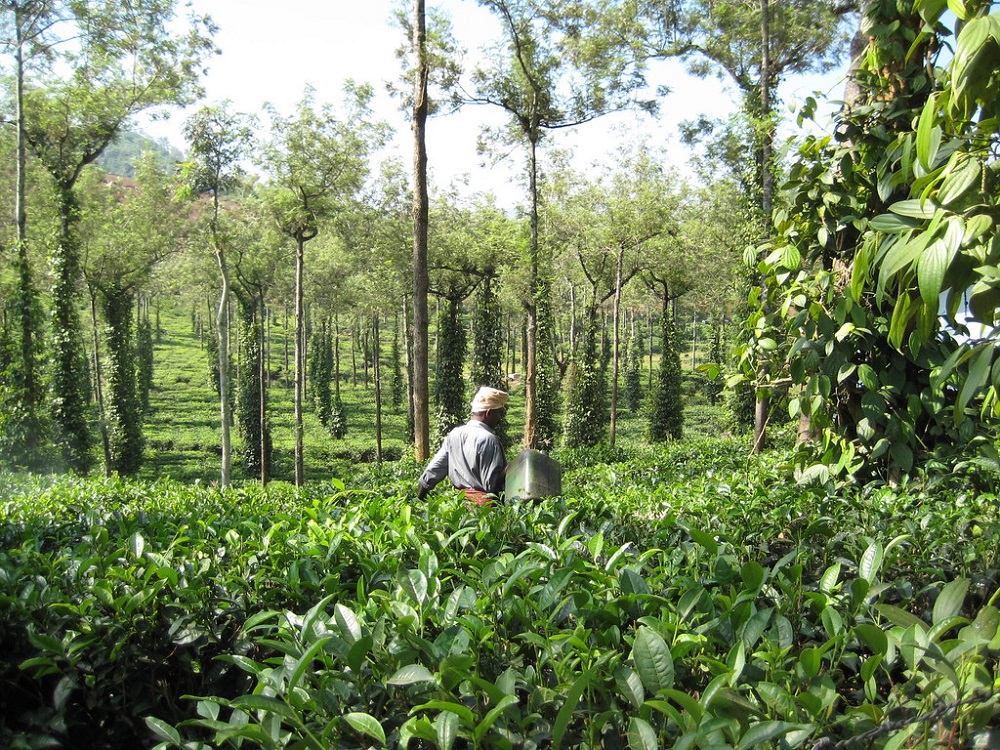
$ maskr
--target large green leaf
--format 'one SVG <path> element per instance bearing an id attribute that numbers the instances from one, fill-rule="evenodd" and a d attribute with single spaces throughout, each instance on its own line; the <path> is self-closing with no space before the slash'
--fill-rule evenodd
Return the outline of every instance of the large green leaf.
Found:
<path id="1" fill-rule="evenodd" d="M 583 693 L 592 683 L 597 667 L 595 666 L 580 675 L 570 688 L 553 724 L 552 735 L 552 746 L 557 750 L 561 747 L 564 736 L 581 697 Z"/>
<path id="2" fill-rule="evenodd" d="M 929 172 L 934 166 L 942 135 L 941 128 L 934 123 L 937 112 L 937 93 L 932 93 L 928 98 L 918 120 L 916 146 L 917 157 L 924 169 Z"/>
<path id="3" fill-rule="evenodd" d="M 631 717 L 629 721 L 629 726 L 627 734 L 629 750 L 658 750 L 659 747 L 656 734 L 651 725 L 643 719 L 636 717 Z"/>
<path id="4" fill-rule="evenodd" d="M 672 657 L 669 647 L 665 641 L 658 633 L 648 626 L 641 626 L 636 635 L 633 645 L 633 657 L 636 669 L 646 690 L 655 695 L 660 691 L 673 687 L 674 675 L 674 666 Z"/>
<path id="5" fill-rule="evenodd" d="M 944 284 L 945 277 L 951 258 L 947 245 L 941 238 L 932 242 L 920 256 L 918 260 L 917 272 L 918 284 L 922 300 L 926 305 L 936 307 Z"/>
<path id="6" fill-rule="evenodd" d="M 974 185 L 979 183 L 982 173 L 982 164 L 976 157 L 964 152 L 957 152 L 952 157 L 937 195 L 937 201 L 943 206 L 949 206 L 960 198 Z"/>
<path id="7" fill-rule="evenodd" d="M 385 744 L 386 740 L 385 731 L 377 719 L 369 714 L 361 712 L 350 712 L 343 715 L 344 720 L 356 731 L 379 741 L 380 743 Z"/>
<path id="8" fill-rule="evenodd" d="M 808 728 L 812 729 L 812 725 L 804 725 L 781 721 L 764 721 L 753 725 L 742 735 L 737 746 L 737 750 L 747 750 L 763 746 L 775 739 L 793 730 Z"/>
<path id="9" fill-rule="evenodd" d="M 969 578 L 960 577 L 953 580 L 943 586 L 934 604 L 932 615 L 932 624 L 937 624 L 948 618 L 959 615 L 970 584 Z"/>
<path id="10" fill-rule="evenodd" d="M 410 664 L 399 669 L 389 678 L 388 683 L 394 685 L 407 685 L 424 682 L 435 682 L 435 677 L 424 665 L 414 664 Z"/>

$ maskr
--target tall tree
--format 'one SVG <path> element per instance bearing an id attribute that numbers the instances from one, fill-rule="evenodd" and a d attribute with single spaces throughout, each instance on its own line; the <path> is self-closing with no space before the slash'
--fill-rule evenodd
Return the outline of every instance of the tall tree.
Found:
<path id="1" fill-rule="evenodd" d="M 65 46 L 58 63 L 24 86 L 24 124 L 25 142 L 51 177 L 57 193 L 60 217 L 59 235 L 53 250 L 52 328 L 54 415 L 65 459 L 75 471 L 86 471 L 91 463 L 90 450 L 91 438 L 86 413 L 87 383 L 83 373 L 83 343 L 76 307 L 79 272 L 79 247 L 75 232 L 79 214 L 79 199 L 74 189 L 84 167 L 94 162 L 134 115 L 153 106 L 188 103 L 199 95 L 200 62 L 214 49 L 210 40 L 211 24 L 207 19 L 192 19 L 187 33 L 178 34 L 172 26 L 176 0 L 139 0 L 125 5 L 116 2 L 66 3 L 60 7 L 59 27 L 73 43 Z"/>
<path id="2" fill-rule="evenodd" d="M 180 213 L 173 195 L 173 188 L 154 155 L 148 153 L 138 162 L 135 183 L 102 181 L 90 188 L 88 205 L 81 219 L 80 231 L 83 273 L 98 302 L 104 318 L 104 339 L 107 349 L 107 361 L 103 369 L 107 392 L 102 404 L 102 423 L 106 432 L 106 472 L 130 476 L 140 471 L 143 457 L 142 405 L 136 375 L 138 370 L 134 312 L 138 296 L 156 265 L 175 249 L 179 234 Z"/>
<path id="3" fill-rule="evenodd" d="M 609 46 L 579 47 L 573 44 L 576 31 L 562 31 L 553 19 L 559 18 L 556 5 L 545 0 L 478 0 L 496 16 L 501 24 L 503 40 L 494 51 L 490 65 L 476 70 L 473 76 L 473 102 L 499 106 L 510 116 L 510 128 L 501 135 L 501 142 L 523 144 L 527 153 L 527 166 L 530 236 L 527 261 L 528 279 L 524 302 L 527 318 L 527 360 L 525 368 L 525 427 L 523 441 L 526 447 L 536 448 L 538 441 L 538 298 L 546 284 L 548 257 L 543 257 L 539 234 L 539 149 L 545 133 L 582 124 L 609 112 L 631 105 L 639 82 L 628 56 Z"/>
<path id="4" fill-rule="evenodd" d="M 189 146 L 190 160 L 183 165 L 182 172 L 188 186 L 196 197 L 208 193 L 209 207 L 205 219 L 207 240 L 218 269 L 221 286 L 215 320 L 216 347 L 220 404 L 221 465 L 220 484 L 225 487 L 230 483 L 232 463 L 231 425 L 232 421 L 232 402 L 230 390 L 229 311 L 231 300 L 231 276 L 228 257 L 229 241 L 223 223 L 222 194 L 236 187 L 244 176 L 244 163 L 253 140 L 253 122 L 250 117 L 230 112 L 228 101 L 218 105 L 203 108 L 191 116 L 184 124 L 184 134 Z"/>
<path id="5" fill-rule="evenodd" d="M 385 125 L 372 119 L 369 106 L 373 93 L 370 86 L 347 84 L 344 116 L 338 120 L 331 105 L 315 108 L 312 91 L 307 91 L 293 117 L 287 118 L 272 112 L 274 138 L 265 150 L 264 162 L 273 180 L 266 196 L 280 230 L 295 242 L 295 388 L 294 392 L 295 426 L 295 480 L 297 485 L 304 483 L 303 411 L 306 361 L 305 318 L 305 244 L 317 236 L 323 220 L 335 220 L 357 196 L 369 171 L 368 156 L 385 143 L 388 133 Z"/>
<path id="6" fill-rule="evenodd" d="M 397 14 L 397 20 L 407 33 L 407 43 L 397 54 L 408 61 L 406 78 L 411 88 L 401 94 L 410 111 L 413 136 L 412 197 L 412 225 L 413 231 L 412 264 L 413 327 L 411 349 L 411 412 L 414 430 L 414 453 L 417 461 L 426 461 L 430 453 L 429 326 L 428 296 L 429 290 L 428 251 L 429 214 L 428 165 L 426 134 L 428 120 L 446 97 L 435 95 L 435 91 L 447 92 L 454 86 L 457 76 L 456 47 L 448 20 L 434 11 L 428 14 L 425 0 L 413 0 L 412 16 L 408 17 L 403 13 Z"/>
<path id="7" fill-rule="evenodd" d="M 3 430 L 12 445 L 20 445 L 26 459 L 36 453 L 46 431 L 42 409 L 44 394 L 42 380 L 38 372 L 39 342 L 41 338 L 41 309 L 29 259 L 27 203 L 27 137 L 25 125 L 25 84 L 29 63 L 33 60 L 48 58 L 49 46 L 58 41 L 51 29 L 56 17 L 56 3 L 42 0 L 13 1 L 0 5 L 0 19 L 4 33 L 1 44 L 12 53 L 14 60 L 14 121 L 16 136 L 16 163 L 14 213 L 16 233 L 16 292 L 9 297 L 5 307 L 11 318 L 11 327 L 17 329 L 18 345 L 10 347 L 14 356 L 5 388 L 5 399 L 11 403 L 4 411 L 8 416 Z"/>

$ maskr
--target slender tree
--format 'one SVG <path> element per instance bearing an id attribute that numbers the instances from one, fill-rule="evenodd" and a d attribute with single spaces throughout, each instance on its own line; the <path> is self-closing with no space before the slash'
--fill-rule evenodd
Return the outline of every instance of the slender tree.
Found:
<path id="1" fill-rule="evenodd" d="M 215 346 L 220 404 L 221 466 L 220 484 L 225 487 L 231 482 L 232 448 L 231 442 L 232 404 L 230 391 L 229 316 L 232 283 L 228 256 L 229 246 L 223 224 L 222 193 L 235 188 L 243 177 L 243 162 L 253 141 L 253 123 L 247 116 L 233 113 L 229 110 L 229 102 L 220 105 L 203 108 L 190 117 L 183 126 L 191 157 L 183 167 L 183 174 L 189 187 L 195 195 L 208 194 L 209 206 L 205 220 L 207 240 L 218 269 L 221 286 L 215 318 Z"/>
<path id="2" fill-rule="evenodd" d="M 584 52 L 573 44 L 574 31 L 564 32 L 552 20 L 560 15 L 544 0 L 478 0 L 500 20 L 503 40 L 495 51 L 490 65 L 474 72 L 472 101 L 501 107 L 510 117 L 510 128 L 500 135 L 498 142 L 523 144 L 527 153 L 527 168 L 530 235 L 527 260 L 528 276 L 524 302 L 527 319 L 527 359 L 525 369 L 525 418 L 524 445 L 533 449 L 538 443 L 538 297 L 545 285 L 549 257 L 543 256 L 539 233 L 539 149 L 545 133 L 582 124 L 611 111 L 634 104 L 633 94 L 639 82 L 627 58 L 610 47 L 591 46 Z"/>
<path id="3" fill-rule="evenodd" d="M 337 119 L 331 105 L 315 108 L 312 91 L 307 91 L 292 118 L 285 118 L 272 111 L 274 138 L 265 151 L 264 162 L 273 180 L 266 196 L 280 231 L 295 242 L 295 480 L 297 485 L 304 483 L 304 444 L 303 411 L 306 357 L 305 304 L 305 244 L 317 236 L 323 220 L 336 220 L 356 197 L 368 172 L 368 155 L 384 143 L 388 134 L 386 127 L 372 119 L 369 106 L 373 93 L 370 87 L 347 84 L 344 119 Z"/>

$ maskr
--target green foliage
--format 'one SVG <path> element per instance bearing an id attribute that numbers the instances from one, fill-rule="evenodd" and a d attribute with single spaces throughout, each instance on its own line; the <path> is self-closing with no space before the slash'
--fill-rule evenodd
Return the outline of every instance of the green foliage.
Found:
<path id="1" fill-rule="evenodd" d="M 749 457 L 739 442 L 712 440 L 637 451 L 562 451 L 565 497 L 540 503 L 499 505 L 486 512 L 470 510 L 460 493 L 443 493 L 415 506 L 405 500 L 417 468 L 411 460 L 375 467 L 350 481 L 297 489 L 282 483 L 238 489 L 0 475 L 0 688 L 9 703 L 0 723 L 0 743 L 70 743 L 77 748 L 142 746 L 149 730 L 163 742 L 159 747 L 338 747 L 377 744 L 405 748 L 412 737 L 438 747 L 459 741 L 497 748 L 532 744 L 568 747 L 626 746 L 630 732 L 650 747 L 694 747 L 711 735 L 715 744 L 749 748 L 772 736 L 791 748 L 881 730 L 880 746 L 931 746 L 949 736 L 957 744 L 986 727 L 994 710 L 1000 618 L 993 593 L 1000 581 L 998 498 L 958 484 L 929 493 L 918 488 L 849 488 L 789 483 L 787 454 Z M 934 722 L 919 718 L 963 699 Z"/>
<path id="2" fill-rule="evenodd" d="M 461 317 L 461 300 L 453 297 L 448 297 L 443 300 L 439 319 L 438 340 L 434 386 L 434 392 L 437 415 L 436 426 L 437 435 L 440 440 L 454 427 L 464 422 L 469 415 L 469 399 L 464 378 L 465 357 L 467 350 L 467 336 Z"/>
<path id="3" fill-rule="evenodd" d="M 134 294 L 127 290 L 113 286 L 100 291 L 101 305 L 106 323 L 105 336 L 107 356 L 104 372 L 107 385 L 104 400 L 103 418 L 107 439 L 107 471 L 133 477 L 140 469 L 143 462 L 144 437 L 142 427 L 143 413 L 136 375 L 137 353 L 133 337 L 133 320 Z"/>
<path id="4" fill-rule="evenodd" d="M 995 321 L 995 233 L 989 213 L 996 191 L 989 156 L 997 92 L 994 80 L 976 67 L 995 52 L 998 44 L 985 8 L 956 5 L 964 22 L 955 56 L 946 68 L 933 68 L 939 51 L 950 39 L 942 5 L 921 2 L 914 7 L 881 3 L 867 7 L 864 28 L 874 30 L 867 57 L 855 77 L 863 95 L 837 122 L 837 139 L 809 137 L 801 146 L 784 190 L 788 206 L 775 215 L 780 240 L 763 254 L 757 269 L 764 275 L 764 289 L 751 298 L 757 309 L 747 323 L 754 340 L 743 349 L 745 363 L 757 357 L 766 386 L 785 376 L 795 386 L 789 397 L 790 414 L 808 418 L 818 450 L 803 454 L 804 463 L 817 461 L 811 471 L 862 478 L 877 476 L 894 480 L 918 466 L 951 465 L 956 457 L 977 453 L 996 439 L 994 345 L 986 338 L 957 343 L 966 328 L 959 315 L 963 300 L 969 299 L 971 320 L 990 327 Z"/>
<path id="5" fill-rule="evenodd" d="M 565 381 L 566 392 L 562 444 L 566 448 L 592 447 L 608 441 L 607 425 L 610 417 L 608 399 L 608 385 L 607 374 L 598 340 L 598 320 L 591 319 L 583 332 L 583 340 L 577 353 L 569 365 Z"/>
<path id="6" fill-rule="evenodd" d="M 631 412 L 638 412 L 642 401 L 642 359 L 644 344 L 643 335 L 640 329 L 635 329 L 630 333 L 626 346 L 626 353 L 624 377 L 624 403 Z"/>
<path id="7" fill-rule="evenodd" d="M 655 442 L 681 439 L 684 419 L 683 412 L 682 379 L 679 356 L 676 345 L 676 329 L 671 315 L 666 309 L 661 318 L 661 331 L 662 349 L 655 387 L 650 400 L 649 431 L 650 439 Z"/>

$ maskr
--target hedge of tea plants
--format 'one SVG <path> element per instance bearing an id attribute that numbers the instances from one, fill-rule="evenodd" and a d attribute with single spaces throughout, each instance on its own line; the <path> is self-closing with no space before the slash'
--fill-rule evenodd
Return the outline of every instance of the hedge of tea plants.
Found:
<path id="1" fill-rule="evenodd" d="M 957 479 L 939 487 L 798 487 L 776 456 L 749 459 L 737 443 L 714 441 L 640 453 L 564 454 L 564 498 L 471 510 L 456 492 L 438 492 L 418 503 L 410 494 L 417 467 L 405 462 L 384 465 L 353 481 L 299 489 L 279 483 L 225 489 L 180 484 L 0 476 L 0 746 L 90 748 L 698 748 L 961 747 L 1000 740 L 998 708 L 1000 525 L 996 496 Z"/>

